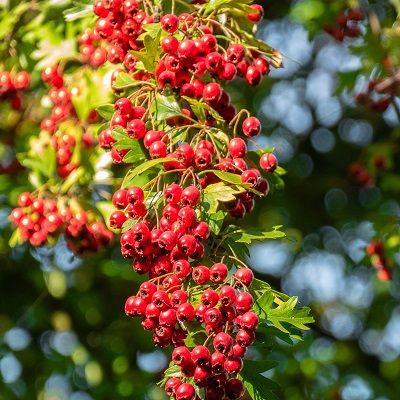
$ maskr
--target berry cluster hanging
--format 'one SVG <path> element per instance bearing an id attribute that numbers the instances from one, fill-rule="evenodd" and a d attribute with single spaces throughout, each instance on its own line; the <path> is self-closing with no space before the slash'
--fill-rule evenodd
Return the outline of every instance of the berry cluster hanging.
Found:
<path id="1" fill-rule="evenodd" d="M 131 260 L 133 270 L 148 277 L 137 294 L 126 299 L 125 310 L 127 315 L 140 318 L 142 327 L 153 333 L 153 343 L 158 346 L 174 346 L 171 364 L 163 382 L 167 394 L 176 400 L 211 399 L 240 399 L 244 393 L 244 385 L 239 377 L 247 349 L 254 341 L 259 318 L 254 311 L 253 271 L 239 259 L 247 252 L 245 245 L 236 247 L 235 238 L 243 244 L 245 234 L 250 240 L 284 236 L 280 231 L 246 233 L 231 222 L 253 211 L 256 199 L 267 195 L 270 188 L 267 176 L 275 177 L 279 162 L 271 150 L 248 151 L 247 144 L 262 131 L 261 122 L 246 110 L 237 110 L 227 90 L 227 84 L 237 78 L 242 78 L 244 84 L 255 86 L 269 73 L 270 65 L 280 68 L 281 60 L 279 53 L 253 37 L 255 26 L 263 17 L 262 7 L 249 1 L 232 2 L 173 1 L 163 6 L 162 2 L 126 0 L 99 0 L 94 3 L 94 12 L 97 16 L 96 33 L 110 44 L 107 48 L 109 62 L 120 65 L 111 75 L 111 85 L 117 97 L 114 104 L 101 106 L 98 111 L 110 121 L 99 134 L 99 145 L 110 152 L 113 162 L 118 165 L 133 164 L 112 199 L 117 210 L 110 215 L 110 226 L 122 231 L 120 239 L 122 256 Z"/>

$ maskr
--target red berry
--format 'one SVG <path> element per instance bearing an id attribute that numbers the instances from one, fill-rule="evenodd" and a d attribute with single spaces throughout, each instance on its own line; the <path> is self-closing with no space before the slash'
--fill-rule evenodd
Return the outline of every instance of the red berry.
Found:
<path id="1" fill-rule="evenodd" d="M 182 384 L 176 389 L 175 394 L 176 400 L 194 400 L 196 395 L 193 385 L 185 383 L 186 384 Z"/>
<path id="2" fill-rule="evenodd" d="M 229 306 L 235 303 L 236 299 L 236 291 L 230 286 L 226 286 L 222 287 L 219 294 L 221 303 L 224 306 Z"/>
<path id="3" fill-rule="evenodd" d="M 259 120 L 257 118 L 253 117 L 249 117 L 244 120 L 244 121 L 242 125 L 243 132 L 246 136 L 251 137 L 257 136 L 261 131 L 261 124 Z"/>
<path id="4" fill-rule="evenodd" d="M 118 229 L 122 228 L 123 224 L 126 222 L 127 218 L 124 212 L 122 211 L 116 211 L 110 215 L 110 226 L 116 229 Z"/>
<path id="5" fill-rule="evenodd" d="M 228 268 L 225 264 L 221 263 L 215 263 L 210 269 L 210 278 L 213 282 L 218 283 L 222 283 L 227 278 L 228 274 Z"/>
<path id="6" fill-rule="evenodd" d="M 247 14 L 247 18 L 252 22 L 257 23 L 261 21 L 264 15 L 264 10 L 262 6 L 258 4 L 253 4 L 249 6 L 254 10 L 254 11 Z"/>
<path id="7" fill-rule="evenodd" d="M 144 194 L 143 190 L 139 187 L 133 187 L 129 189 L 128 189 L 126 193 L 128 202 L 131 204 L 143 203 L 144 199 Z"/>
<path id="8" fill-rule="evenodd" d="M 138 119 L 133 119 L 127 123 L 126 129 L 129 136 L 136 139 L 142 139 L 145 135 L 147 130 L 145 124 L 142 120 Z"/>
<path id="9" fill-rule="evenodd" d="M 173 36 L 166 36 L 161 42 L 161 48 L 164 53 L 172 55 L 173 54 L 175 54 L 178 48 L 179 44 L 178 40 Z"/>
<path id="10" fill-rule="evenodd" d="M 191 353 L 191 358 L 193 362 L 197 365 L 207 365 L 211 358 L 211 356 L 210 352 L 207 347 L 199 345 L 199 346 L 194 347 Z"/>
<path id="11" fill-rule="evenodd" d="M 210 270 L 205 266 L 198 266 L 194 268 L 192 272 L 192 277 L 194 281 L 198 284 L 203 284 L 207 282 L 210 278 Z"/>
<path id="12" fill-rule="evenodd" d="M 248 268 L 240 268 L 234 275 L 234 277 L 248 287 L 252 282 L 254 278 L 254 275 L 252 271 Z"/>
<path id="13" fill-rule="evenodd" d="M 241 158 L 245 156 L 247 151 L 247 148 L 246 143 L 243 139 L 239 138 L 235 138 L 230 141 L 230 142 L 228 146 L 228 150 L 230 155 L 234 158 Z"/>
<path id="14" fill-rule="evenodd" d="M 179 22 L 178 18 L 176 15 L 172 14 L 167 14 L 162 17 L 161 18 L 160 23 L 161 21 L 161 26 L 163 30 L 169 33 L 173 33 L 177 30 Z"/>
<path id="15" fill-rule="evenodd" d="M 219 296 L 217 292 L 211 289 L 206 289 L 208 290 L 204 291 L 201 297 L 201 302 L 208 308 L 216 306 L 219 300 Z"/>
<path id="16" fill-rule="evenodd" d="M 260 83 L 262 76 L 260 71 L 257 67 L 253 66 L 249 66 L 247 70 L 245 76 L 245 78 L 249 85 L 254 86 L 258 85 Z"/>
<path id="17" fill-rule="evenodd" d="M 181 201 L 182 205 L 187 206 L 194 207 L 199 203 L 200 199 L 200 191 L 194 186 L 188 186 L 188 187 L 184 189 L 181 195 Z"/>
<path id="18" fill-rule="evenodd" d="M 167 202 L 172 204 L 176 204 L 180 202 L 181 197 L 183 190 L 181 186 L 175 183 L 170 184 L 172 185 L 167 186 L 165 190 L 164 191 L 164 196 Z"/>
<path id="19" fill-rule="evenodd" d="M 222 332 L 219 332 L 215 337 L 213 341 L 213 345 L 216 351 L 221 352 L 219 353 L 227 354 L 230 350 L 232 346 L 233 342 L 233 341 L 230 335 L 226 333 Z"/>
<path id="20" fill-rule="evenodd" d="M 266 171 L 269 172 L 274 172 L 278 165 L 278 161 L 276 157 L 273 153 L 266 153 L 261 156 L 260 161 L 260 167 Z"/>
<path id="21" fill-rule="evenodd" d="M 220 99 L 222 95 L 222 91 L 221 86 L 217 83 L 210 83 L 206 85 L 205 86 L 203 90 L 203 98 L 208 102 L 216 102 Z"/>
<path id="22" fill-rule="evenodd" d="M 252 295 L 247 292 L 240 293 L 237 297 L 235 305 L 236 308 L 239 313 L 244 313 L 250 310 L 253 304 L 253 299 Z"/>

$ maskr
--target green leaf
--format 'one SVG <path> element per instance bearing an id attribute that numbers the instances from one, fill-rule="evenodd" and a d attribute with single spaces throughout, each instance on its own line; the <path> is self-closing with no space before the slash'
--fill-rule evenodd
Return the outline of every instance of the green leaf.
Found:
<path id="1" fill-rule="evenodd" d="M 10 248 L 13 248 L 18 245 L 23 243 L 23 241 L 19 229 L 15 229 L 12 234 L 9 240 L 9 244 Z"/>
<path id="2" fill-rule="evenodd" d="M 43 153 L 39 155 L 32 156 L 26 153 L 21 153 L 17 155 L 18 161 L 25 167 L 48 178 L 52 178 L 54 174 L 56 166 L 56 157 L 54 148 L 51 146 L 47 146 Z"/>
<path id="3" fill-rule="evenodd" d="M 72 171 L 64 181 L 60 189 L 61 193 L 67 193 L 70 188 L 78 183 L 80 179 L 84 176 L 85 172 L 85 168 L 81 166 L 80 167 Z"/>
<path id="4" fill-rule="evenodd" d="M 245 387 L 248 393 L 253 400 L 279 400 L 278 396 L 273 392 L 279 390 L 279 386 L 274 382 L 267 378 L 262 375 L 265 372 L 275 367 L 277 364 L 276 362 L 267 360 L 263 361 L 258 361 L 244 360 L 244 366 L 241 375 L 243 378 Z"/>
<path id="5" fill-rule="evenodd" d="M 169 118 L 182 115 L 181 109 L 177 101 L 173 95 L 167 96 L 161 94 L 157 94 L 156 98 L 153 102 L 151 106 L 152 112 L 154 115 L 155 120 L 159 121 L 163 121 Z"/>
<path id="6" fill-rule="evenodd" d="M 103 217 L 104 221 L 106 224 L 108 229 L 112 231 L 114 231 L 114 230 L 110 225 L 110 218 L 111 214 L 115 211 L 115 207 L 111 201 L 101 201 L 96 203 L 96 207 L 100 212 Z"/>
<path id="7" fill-rule="evenodd" d="M 305 325 L 315 322 L 312 316 L 310 316 L 310 307 L 296 308 L 298 298 L 294 296 L 285 302 L 281 303 L 278 307 L 271 309 L 267 312 L 267 318 L 275 327 L 279 329 L 283 332 L 289 332 L 281 323 L 287 323 L 292 325 L 300 329 L 308 331 L 309 327 Z"/>
<path id="8" fill-rule="evenodd" d="M 163 378 L 160 382 L 157 383 L 158 386 L 164 387 L 168 379 L 174 377 L 179 377 L 181 374 L 180 367 L 176 365 L 171 362 L 168 368 L 164 371 Z"/>
<path id="9" fill-rule="evenodd" d="M 108 121 L 109 120 L 113 117 L 114 111 L 115 113 L 114 106 L 111 104 L 105 104 L 96 108 L 96 110 L 101 117 Z"/>
<path id="10" fill-rule="evenodd" d="M 228 236 L 232 238 L 235 242 L 242 243 L 250 244 L 255 241 L 262 241 L 268 239 L 277 239 L 282 238 L 287 236 L 284 232 L 277 230 L 281 227 L 279 226 L 274 227 L 272 231 L 267 231 L 263 229 L 259 228 L 249 228 L 243 229 L 232 225 L 228 227 Z"/>
<path id="11" fill-rule="evenodd" d="M 239 188 L 234 188 L 226 185 L 222 182 L 217 182 L 219 183 L 212 184 L 206 187 L 203 192 L 203 205 L 205 209 L 208 213 L 216 213 L 218 208 L 219 202 L 228 202 L 236 200 L 236 195 L 243 192 L 243 190 Z"/>
<path id="12" fill-rule="evenodd" d="M 142 174 L 146 171 L 158 165 L 162 164 L 166 162 L 173 161 L 173 158 L 159 158 L 157 159 L 149 160 L 130 170 L 125 177 L 123 182 L 122 184 L 122 188 L 126 188 L 130 186 L 133 179 Z"/>
<path id="13" fill-rule="evenodd" d="M 70 22 L 88 16 L 92 16 L 93 14 L 93 8 L 92 4 L 86 4 L 78 2 L 74 2 L 72 3 L 76 5 L 73 7 L 63 11 L 63 14 L 66 21 Z"/>
<path id="14" fill-rule="evenodd" d="M 149 82 L 147 82 L 136 80 L 131 76 L 128 73 L 122 72 L 118 74 L 114 84 L 115 89 L 125 89 L 127 88 L 140 86 L 144 84 L 149 84 Z"/>
<path id="15" fill-rule="evenodd" d="M 129 151 L 124 158 L 124 162 L 129 163 L 136 163 L 146 159 L 146 154 L 145 154 L 139 141 L 128 136 L 125 132 L 122 127 L 118 127 L 113 130 L 112 135 L 116 141 L 113 145 L 116 149 L 120 150 L 125 149 Z"/>
<path id="16" fill-rule="evenodd" d="M 209 226 L 211 231 L 214 235 L 218 235 L 220 232 L 223 225 L 225 219 L 228 213 L 226 211 L 220 210 L 216 212 L 211 214 L 207 212 L 208 213 L 205 213 L 206 222 L 207 222 Z"/>
<path id="17" fill-rule="evenodd" d="M 193 112 L 199 121 L 203 122 L 206 120 L 205 105 L 205 104 L 195 99 L 186 96 L 182 96 L 190 105 Z"/>

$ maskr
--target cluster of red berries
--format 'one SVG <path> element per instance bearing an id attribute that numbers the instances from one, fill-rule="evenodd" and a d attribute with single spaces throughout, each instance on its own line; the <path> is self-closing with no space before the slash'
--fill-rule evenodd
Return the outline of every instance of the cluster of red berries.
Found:
<path id="1" fill-rule="evenodd" d="M 50 89 L 48 95 L 54 106 L 51 113 L 50 117 L 43 119 L 40 125 L 41 129 L 53 134 L 61 122 L 71 116 L 75 113 L 72 103 L 70 90 L 64 86 L 64 80 L 63 75 L 58 66 L 46 67 L 42 72 L 42 80 L 50 86 Z"/>
<path id="2" fill-rule="evenodd" d="M 389 281 L 392 277 L 392 273 L 384 254 L 384 246 L 382 240 L 374 240 L 367 246 L 366 253 L 370 259 L 371 263 L 377 271 L 377 275 L 379 279 L 383 281 Z"/>
<path id="3" fill-rule="evenodd" d="M 368 170 L 362 163 L 358 162 L 354 162 L 350 165 L 349 169 L 349 173 L 352 178 L 357 182 L 357 184 L 363 187 L 370 187 L 374 185 L 375 184 L 375 180 Z"/>
<path id="4" fill-rule="evenodd" d="M 253 299 L 248 289 L 253 279 L 253 272 L 248 268 L 240 268 L 230 278 L 228 266 L 220 261 L 209 266 L 202 264 L 205 252 L 204 244 L 210 235 L 210 228 L 206 222 L 198 220 L 198 208 L 201 198 L 201 191 L 194 186 L 183 187 L 173 182 L 164 189 L 162 215 L 155 226 L 151 224 L 152 218 L 145 204 L 145 194 L 141 188 L 120 189 L 113 195 L 113 203 L 119 210 L 111 215 L 110 222 L 113 227 L 120 229 L 129 217 L 142 221 L 135 224 L 121 236 L 121 250 L 124 257 L 133 260 L 132 268 L 139 274 L 149 274 L 150 279 L 141 285 L 138 294 L 127 299 L 125 309 L 128 316 L 141 316 L 143 329 L 153 331 L 153 343 L 158 346 L 174 345 L 172 361 L 181 368 L 182 378 L 171 378 L 166 384 L 167 394 L 179 400 L 194 399 L 195 393 L 194 385 L 186 382 L 192 378 L 196 385 L 206 388 L 207 399 L 237 399 L 243 395 L 243 383 L 234 377 L 241 371 L 247 347 L 254 341 L 258 318 L 252 310 Z M 184 345 L 187 334 L 186 323 L 196 322 L 203 326 L 208 338 L 208 345 L 195 346 L 191 351 Z M 195 286 L 188 290 L 189 282 L 194 282 Z"/>
<path id="5" fill-rule="evenodd" d="M 16 110 L 20 110 L 22 105 L 22 99 L 21 92 L 29 88 L 30 84 L 30 74 L 26 71 L 21 71 L 15 74 L 8 71 L 2 71 L 0 74 L 0 101 L 5 100 L 9 100 L 12 108 Z"/>
<path id="6" fill-rule="evenodd" d="M 353 8 L 343 12 L 342 12 L 336 17 L 336 21 L 333 23 L 325 25 L 324 30 L 338 41 L 342 42 L 346 37 L 351 38 L 355 38 L 361 36 L 362 32 L 359 26 L 360 22 L 364 20 L 364 14 L 362 10 L 358 8 Z"/>
<path id="7" fill-rule="evenodd" d="M 73 152 L 77 142 L 76 138 L 72 135 L 64 132 L 58 131 L 60 124 L 70 118 L 76 116 L 72 101 L 72 91 L 67 88 L 64 84 L 64 79 L 58 67 L 53 67 L 49 67 L 42 71 L 42 78 L 50 87 L 48 96 L 53 105 L 51 115 L 42 120 L 40 125 L 41 129 L 52 135 L 52 144 L 56 152 L 57 170 L 58 175 L 62 178 L 66 178 L 74 170 L 80 165 L 73 161 Z M 93 147 L 96 143 L 92 134 L 89 130 L 85 130 L 80 139 L 80 145 L 84 148 L 88 148 Z M 97 115 L 88 117 L 95 120 Z"/>
<path id="8" fill-rule="evenodd" d="M 386 86 L 384 90 L 380 90 L 380 85 L 383 80 L 375 79 L 368 82 L 367 88 L 364 92 L 360 92 L 355 95 L 355 99 L 358 104 L 366 107 L 374 111 L 381 112 L 385 112 L 394 100 L 397 88 L 394 84 L 391 86 L 387 87 Z"/>
<path id="9" fill-rule="evenodd" d="M 41 198 L 28 192 L 20 193 L 18 200 L 18 207 L 12 210 L 10 217 L 11 222 L 19 229 L 20 236 L 23 241 L 28 241 L 31 245 L 36 247 L 44 245 L 49 239 L 61 233 L 65 233 L 67 242 L 69 248 L 79 254 L 88 251 L 96 251 L 101 247 L 108 245 L 112 238 L 112 234 L 107 229 L 103 223 L 95 220 L 90 222 L 88 213 L 82 210 L 74 213 L 71 208 L 67 206 L 59 207 L 57 200 L 46 198 Z"/>
<path id="10" fill-rule="evenodd" d="M 94 68 L 97 68 L 104 64 L 107 60 L 107 50 L 103 45 L 102 41 L 100 37 L 95 30 L 88 28 L 81 34 L 78 41 L 79 45 L 79 50 L 81 57 L 82 62 L 90 65 Z"/>
<path id="11" fill-rule="evenodd" d="M 165 387 L 167 394 L 177 400 L 195 400 L 196 386 L 204 389 L 207 400 L 241 398 L 244 392 L 243 383 L 238 377 L 246 350 L 254 341 L 259 318 L 252 310 L 253 298 L 249 290 L 254 275 L 248 267 L 237 267 L 237 262 L 224 263 L 213 247 L 212 232 L 204 216 L 203 190 L 222 179 L 216 172 L 237 174 L 243 190 L 231 203 L 224 203 L 232 217 L 242 217 L 253 209 L 256 195 L 267 195 L 269 184 L 248 154 L 246 141 L 261 133 L 261 122 L 244 110 L 238 113 L 222 84 L 241 76 L 249 85 L 257 85 L 271 68 L 268 59 L 239 41 L 239 36 L 229 31 L 229 24 L 222 25 L 216 17 L 201 17 L 201 12 L 174 14 L 149 15 L 141 2 L 133 0 L 96 0 L 93 9 L 97 16 L 96 33 L 110 43 L 107 48 L 109 62 L 123 64 L 124 69 L 117 69 L 112 76 L 112 87 L 122 71 L 142 84 L 133 94 L 122 96 L 123 90 L 113 88 L 121 96 L 114 104 L 114 113 L 109 126 L 99 134 L 99 146 L 110 151 L 114 163 L 123 164 L 129 148 L 116 141 L 113 133 L 116 128 L 131 139 L 138 140 L 150 159 L 169 158 L 162 161 L 163 169 L 156 179 L 141 187 L 134 186 L 117 190 L 113 196 L 113 203 L 117 209 L 110 217 L 110 226 L 122 230 L 120 241 L 122 256 L 131 260 L 133 270 L 149 277 L 140 287 L 139 292 L 125 302 L 126 315 L 140 317 L 143 328 L 153 332 L 153 340 L 156 346 L 174 346 L 172 360 L 180 369 L 180 375 L 168 380 Z M 152 70 L 145 70 L 138 54 L 130 51 L 147 53 L 143 38 L 155 22 L 162 30 L 158 36 L 160 48 Z M 154 105 L 159 95 L 173 97 L 180 110 L 162 121 L 158 121 Z M 190 325 L 206 335 L 204 343 L 189 349 L 184 343 L 192 329 Z M 259 159 L 259 168 L 272 173 L 277 167 L 277 158 L 271 153 L 265 153 Z M 263 18 L 262 6 L 253 5 L 247 18 L 256 24 Z M 176 183 L 164 182 L 164 176 L 175 173 Z M 232 34 L 232 41 L 219 40 L 218 36 Z M 175 139 L 183 130 L 188 132 L 184 139 Z M 214 137 L 219 130 L 224 140 Z M 191 4 L 205 4 L 203 0 Z"/>

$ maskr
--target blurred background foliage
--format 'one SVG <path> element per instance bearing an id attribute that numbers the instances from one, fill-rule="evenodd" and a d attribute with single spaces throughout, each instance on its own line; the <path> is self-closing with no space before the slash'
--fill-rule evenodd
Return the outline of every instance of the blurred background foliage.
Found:
<path id="1" fill-rule="evenodd" d="M 400 45 L 399 0 L 360 1 L 360 5 L 370 16 L 360 24 L 361 37 L 337 41 L 323 30 L 343 11 L 359 5 L 357 1 L 325 1 L 321 0 L 263 1 L 266 18 L 259 30 L 258 36 L 283 52 L 285 69 L 277 70 L 256 90 L 237 83 L 231 94 L 237 103 L 252 110 L 264 121 L 264 135 L 257 140 L 262 147 L 273 146 L 281 163 L 287 171 L 284 190 L 276 191 L 258 205 L 247 224 L 284 225 L 289 239 L 279 242 L 266 242 L 252 247 L 250 262 L 259 276 L 290 294 L 299 296 L 301 305 L 311 305 L 316 321 L 313 330 L 293 347 L 278 342 L 272 355 L 280 364 L 267 374 L 282 386 L 281 398 L 291 400 L 318 399 L 369 400 L 399 399 L 400 393 L 400 253 L 399 248 L 400 182 L 399 169 L 400 102 L 398 97 L 382 112 L 356 103 L 355 96 L 364 91 L 370 80 L 390 75 L 383 66 L 388 55 L 399 71 Z M 124 299 L 136 292 L 140 279 L 121 258 L 117 247 L 82 259 L 70 253 L 62 239 L 52 248 L 32 249 L 25 245 L 9 248 L 8 241 L 11 231 L 8 215 L 18 195 L 26 187 L 26 175 L 15 162 L 15 153 L 26 150 L 28 137 L 38 131 L 33 120 L 24 118 L 2 103 L 0 107 L 0 163 L 3 172 L 0 178 L 0 399 L 77 400 L 164 399 L 163 393 L 155 385 L 167 363 L 164 353 L 153 348 L 150 337 L 123 313 Z M 0 29 L 3 68 L 12 68 L 16 61 L 12 53 L 6 57 L 4 43 L 9 39 L 16 54 L 30 55 L 18 60 L 22 68 L 32 69 L 34 63 L 49 56 L 54 60 L 70 51 L 73 60 L 75 38 L 82 27 L 77 23 L 64 25 L 62 12 L 74 5 L 68 0 L 1 2 Z M 392 274 L 392 281 L 380 281 L 364 251 L 373 237 L 384 240 Z M 33 72 L 33 89 L 29 96 L 29 109 L 37 107 L 43 89 L 39 83 L 39 69 Z M 348 172 L 353 162 L 361 163 L 372 179 L 361 185 Z M 376 167 L 375 158 L 385 156 L 385 169 Z M 30 16 L 21 20 L 17 13 Z"/>

